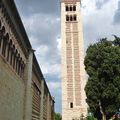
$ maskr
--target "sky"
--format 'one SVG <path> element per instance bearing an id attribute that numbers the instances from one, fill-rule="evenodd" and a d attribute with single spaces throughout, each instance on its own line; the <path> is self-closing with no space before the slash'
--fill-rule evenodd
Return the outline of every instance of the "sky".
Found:
<path id="1" fill-rule="evenodd" d="M 60 50 L 61 46 L 60 25 L 60 0 L 15 0 L 16 5 L 17 7 L 23 23 L 32 46 L 36 51 L 35 53 L 39 64 L 46 80 L 48 86 L 52 95 L 55 99 L 55 112 L 61 113 L 61 61 Z M 84 43 L 85 52 L 88 46 L 93 43 L 97 42 L 100 38 L 106 37 L 112 40 L 113 38 L 113 34 L 120 36 L 120 0 L 81 0 L 82 5 L 81 6 L 81 13 L 83 25 Z"/>

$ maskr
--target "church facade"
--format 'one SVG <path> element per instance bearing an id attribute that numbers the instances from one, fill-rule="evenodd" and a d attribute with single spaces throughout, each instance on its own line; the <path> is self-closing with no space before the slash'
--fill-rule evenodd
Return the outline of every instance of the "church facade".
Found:
<path id="1" fill-rule="evenodd" d="M 83 114 L 85 116 L 87 112 L 87 105 L 85 101 L 86 97 L 84 89 L 86 82 L 85 72 L 84 65 L 84 46 L 83 33 L 82 26 L 80 4 L 80 0 L 61 0 L 61 37 L 62 41 L 61 45 L 62 45 L 61 49 L 62 49 L 62 73 L 62 119 L 65 120 L 80 120 L 80 118 Z"/>
<path id="2" fill-rule="evenodd" d="M 54 100 L 50 93 L 43 75 L 33 50 L 27 35 L 16 7 L 14 1 L 12 0 L 0 0 L 0 120 L 53 120 L 54 112 Z"/>

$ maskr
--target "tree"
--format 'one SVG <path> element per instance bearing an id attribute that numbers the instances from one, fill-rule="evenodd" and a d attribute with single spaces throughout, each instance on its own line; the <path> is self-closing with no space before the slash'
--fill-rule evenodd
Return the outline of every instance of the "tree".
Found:
<path id="1" fill-rule="evenodd" d="M 115 37 L 115 41 L 114 39 L 113 43 L 115 46 L 119 46 L 120 48 L 120 38 L 115 35 L 112 35 Z"/>
<path id="2" fill-rule="evenodd" d="M 54 113 L 54 120 L 62 120 L 62 117 L 60 113 Z"/>
<path id="3" fill-rule="evenodd" d="M 90 111 L 87 116 L 86 120 L 97 120 Z"/>
<path id="4" fill-rule="evenodd" d="M 84 63 L 86 71 L 89 76 L 88 81 L 85 88 L 86 93 L 87 97 L 86 101 L 88 104 L 95 117 L 96 117 L 100 120 L 101 119 L 106 120 L 106 118 L 109 118 L 119 109 L 120 105 L 120 49 L 119 45 L 120 38 L 116 36 L 114 42 L 108 41 L 106 37 L 102 39 L 98 42 L 88 47 L 87 52 Z M 102 115 L 102 119 L 101 117 Z"/>

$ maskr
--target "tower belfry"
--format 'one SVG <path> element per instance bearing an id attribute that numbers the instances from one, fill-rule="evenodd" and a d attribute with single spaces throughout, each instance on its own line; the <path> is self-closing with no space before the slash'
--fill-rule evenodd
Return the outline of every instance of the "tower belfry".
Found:
<path id="1" fill-rule="evenodd" d="M 85 101 L 86 98 L 84 89 L 86 82 L 84 66 L 84 51 L 83 34 L 81 17 L 80 10 L 80 0 L 61 0 L 61 26 L 62 50 L 62 55 L 61 53 L 62 59 L 62 120 L 80 120 L 80 116 L 83 114 L 84 116 L 87 112 L 87 105 Z"/>

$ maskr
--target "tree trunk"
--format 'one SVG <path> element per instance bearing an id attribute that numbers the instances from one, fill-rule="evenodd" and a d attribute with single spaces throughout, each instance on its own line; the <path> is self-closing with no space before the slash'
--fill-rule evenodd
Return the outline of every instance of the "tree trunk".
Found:
<path id="1" fill-rule="evenodd" d="M 102 120 L 106 120 L 106 115 L 103 111 L 100 100 L 99 102 L 99 105 L 100 111 L 102 115 Z"/>
<path id="2" fill-rule="evenodd" d="M 102 120 L 106 120 L 106 116 L 103 112 L 102 116 Z"/>

